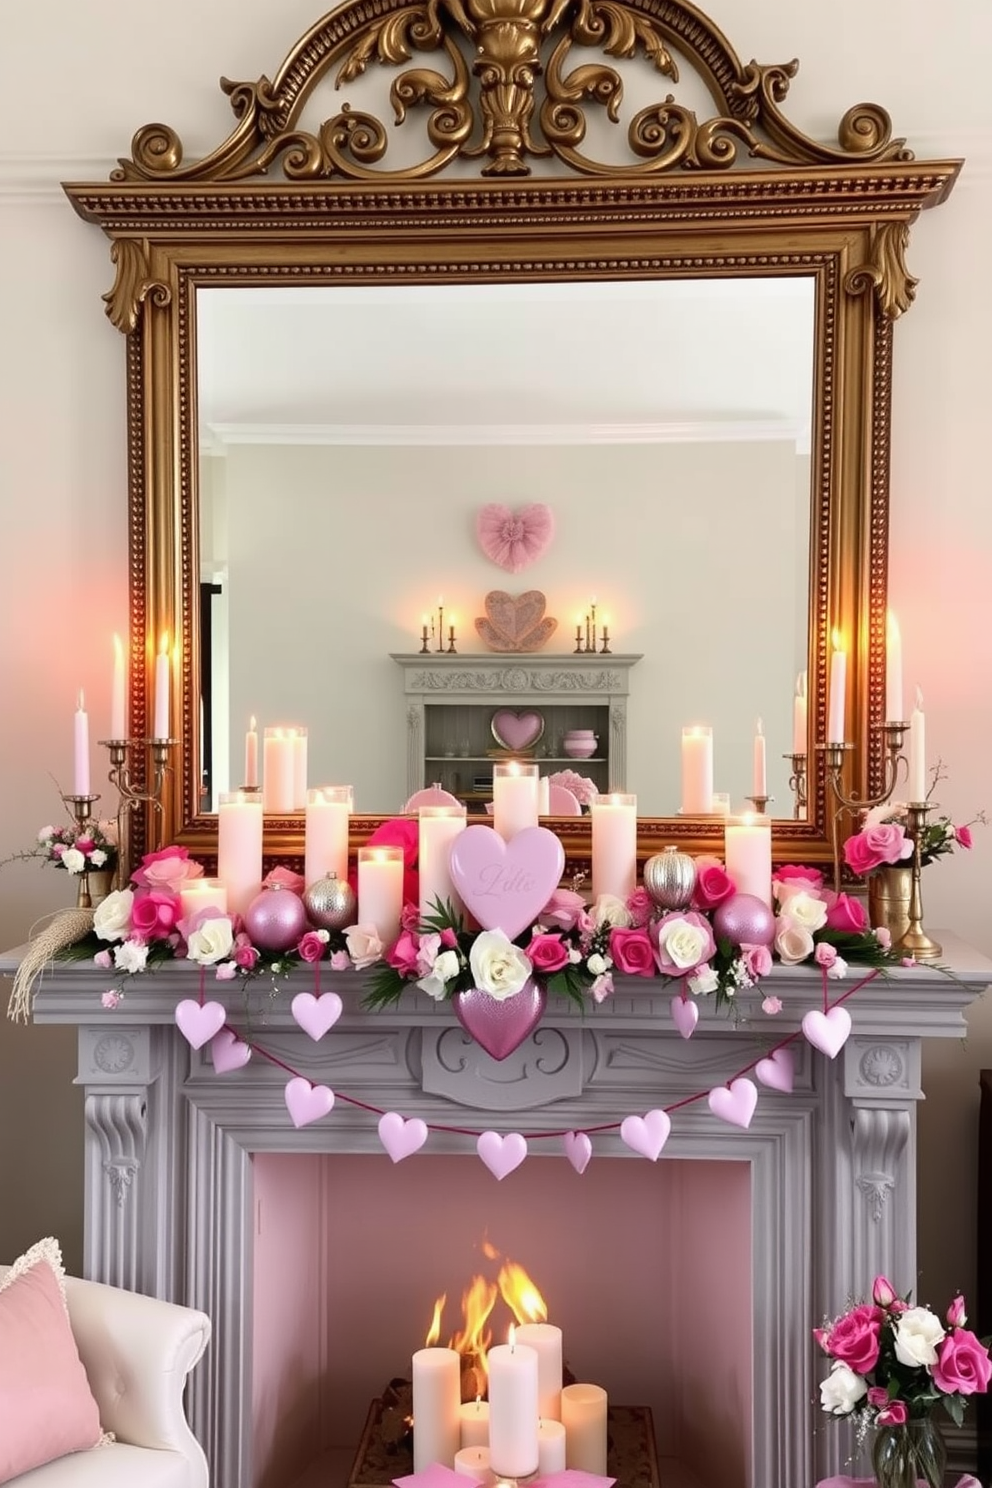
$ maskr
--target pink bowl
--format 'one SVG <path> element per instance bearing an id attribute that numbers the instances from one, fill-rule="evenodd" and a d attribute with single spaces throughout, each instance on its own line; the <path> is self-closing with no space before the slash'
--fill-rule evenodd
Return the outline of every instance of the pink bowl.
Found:
<path id="1" fill-rule="evenodd" d="M 563 749 L 566 756 L 577 759 L 588 759 L 596 753 L 597 743 L 596 739 L 576 738 L 567 738 L 563 739 Z"/>

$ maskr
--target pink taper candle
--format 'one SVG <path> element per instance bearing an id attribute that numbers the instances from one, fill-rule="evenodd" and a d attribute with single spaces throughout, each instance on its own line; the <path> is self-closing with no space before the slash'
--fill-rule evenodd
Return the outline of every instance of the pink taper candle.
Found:
<path id="1" fill-rule="evenodd" d="M 806 755 L 808 751 L 807 675 L 805 670 L 797 676 L 793 713 L 793 740 L 792 753 L 799 755 Z"/>
<path id="2" fill-rule="evenodd" d="M 753 769 L 752 796 L 763 797 L 767 795 L 766 742 L 764 735 L 762 719 L 758 717 L 756 725 L 756 730 L 753 742 Z"/>
<path id="3" fill-rule="evenodd" d="M 114 663 L 112 681 L 110 731 L 109 738 L 117 740 L 126 738 L 126 709 L 124 648 L 121 638 L 116 632 L 113 637 L 114 649 Z"/>
<path id="4" fill-rule="evenodd" d="M 828 721 L 826 743 L 845 743 L 846 672 L 847 656 L 836 629 L 833 633 L 833 648 L 830 661 Z"/>
<path id="5" fill-rule="evenodd" d="M 87 796 L 91 794 L 90 783 L 89 727 L 83 691 L 79 690 L 78 703 L 74 718 L 74 752 L 73 791 L 76 796 Z"/>
<path id="6" fill-rule="evenodd" d="M 256 719 L 253 714 L 250 719 L 249 726 L 245 736 L 244 786 L 249 789 L 256 789 L 258 785 L 258 736 Z"/>
<path id="7" fill-rule="evenodd" d="M 170 738 L 171 674 L 171 659 L 169 653 L 169 639 L 167 635 L 163 635 L 155 662 L 155 679 L 153 737 L 158 740 Z"/>

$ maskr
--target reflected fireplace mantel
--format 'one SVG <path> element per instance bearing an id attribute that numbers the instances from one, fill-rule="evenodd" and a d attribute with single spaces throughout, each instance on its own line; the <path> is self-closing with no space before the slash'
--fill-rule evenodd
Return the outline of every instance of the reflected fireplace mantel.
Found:
<path id="1" fill-rule="evenodd" d="M 197 969 L 176 962 L 133 979 L 115 1012 L 100 1008 L 107 974 L 79 963 L 52 968 L 38 986 L 35 1021 L 77 1025 L 86 1121 L 85 1268 L 87 1276 L 203 1308 L 214 1320 L 214 1343 L 192 1382 L 191 1418 L 210 1459 L 215 1488 L 247 1488 L 255 1482 L 251 1460 L 252 1154 L 264 1152 L 381 1153 L 373 1111 L 396 1110 L 446 1128 L 532 1132 L 595 1128 L 722 1084 L 800 1024 L 804 1013 L 823 1004 L 819 972 L 776 967 L 770 982 L 785 1006 L 776 1019 L 757 1016 L 737 1027 L 705 1005 L 694 1038 L 683 1041 L 670 1022 L 671 985 L 620 977 L 614 997 L 583 1016 L 569 1003 L 550 1003 L 541 1027 L 512 1057 L 497 1064 L 466 1037 L 446 1006 L 414 992 L 393 1010 L 363 1013 L 361 973 L 324 974 L 323 985 L 342 994 L 345 1013 L 323 1041 L 314 1044 L 292 1021 L 286 983 L 275 998 L 255 989 L 250 1037 L 286 1065 L 340 1093 L 327 1119 L 294 1131 L 284 1104 L 286 1069 L 258 1056 L 242 1069 L 218 1077 L 204 1051 L 192 1052 L 173 1025 L 176 1003 L 200 990 Z M 901 968 L 871 981 L 847 1000 L 854 1032 L 834 1062 L 797 1038 L 795 1089 L 790 1096 L 763 1089 L 747 1132 L 715 1119 L 703 1099 L 679 1109 L 662 1160 L 731 1159 L 751 1164 L 753 1410 L 748 1488 L 808 1484 L 840 1470 L 851 1449 L 844 1428 L 813 1431 L 818 1368 L 811 1328 L 881 1272 L 916 1286 L 916 1102 L 921 1099 L 921 1040 L 963 1036 L 967 1006 L 992 979 L 992 963 L 950 935 L 940 935 L 954 978 L 923 967 Z M 209 981 L 209 996 L 227 1005 L 233 1026 L 245 1028 L 245 996 L 236 984 Z M 432 1130 L 426 1152 L 473 1154 L 471 1136 Z M 595 1155 L 635 1161 L 613 1129 L 594 1136 Z M 534 1138 L 529 1160 L 565 1162 L 559 1142 Z M 0 959 L 0 973 L 17 966 L 14 954 Z M 288 992 L 312 985 L 297 973 Z M 852 983 L 830 983 L 835 997 Z M 392 1167 L 382 1153 L 384 1184 Z"/>

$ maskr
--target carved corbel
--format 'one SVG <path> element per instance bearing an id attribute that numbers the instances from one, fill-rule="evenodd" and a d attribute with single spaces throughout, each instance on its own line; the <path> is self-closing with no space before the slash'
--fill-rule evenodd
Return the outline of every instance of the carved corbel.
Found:
<path id="1" fill-rule="evenodd" d="M 917 279 L 908 273 L 905 261 L 905 252 L 909 239 L 909 227 L 903 222 L 886 222 L 875 226 L 872 235 L 869 262 L 860 265 L 850 271 L 845 280 L 845 289 L 852 295 L 874 290 L 880 311 L 886 318 L 894 320 L 910 308 L 915 298 Z"/>
<path id="2" fill-rule="evenodd" d="M 122 1210 L 134 1178 L 141 1166 L 145 1147 L 147 1124 L 147 1101 L 144 1094 L 90 1094 L 85 1101 L 85 1119 L 98 1144 L 101 1167 L 108 1180 L 116 1207 Z"/>
<path id="3" fill-rule="evenodd" d="M 113 288 L 102 296 L 108 317 L 116 328 L 126 334 L 132 333 L 137 325 L 141 307 L 147 298 L 158 307 L 165 307 L 171 302 L 171 291 L 165 283 L 152 278 L 145 244 L 132 239 L 119 239 L 112 242 L 111 257 L 117 271 Z"/>
<path id="4" fill-rule="evenodd" d="M 881 1221 L 886 1202 L 897 1186 L 899 1168 L 910 1137 L 911 1125 L 908 1110 L 860 1107 L 855 1110 L 852 1135 L 854 1176 L 856 1184 L 869 1205 L 872 1221 L 877 1224 Z"/>

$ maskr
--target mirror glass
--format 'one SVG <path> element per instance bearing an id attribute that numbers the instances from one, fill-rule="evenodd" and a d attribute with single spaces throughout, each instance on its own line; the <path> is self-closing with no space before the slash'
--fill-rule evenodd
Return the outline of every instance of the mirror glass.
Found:
<path id="1" fill-rule="evenodd" d="M 809 276 L 648 281 L 198 289 L 197 324 L 204 810 L 213 811 L 218 793 L 242 784 L 247 726 L 307 726 L 310 784 L 353 784 L 356 811 L 389 814 L 408 796 L 405 681 L 393 655 L 417 653 L 443 598 L 445 647 L 453 623 L 458 656 L 493 655 L 475 630 L 488 591 L 542 591 L 557 627 L 539 654 L 571 659 L 593 600 L 615 656 L 640 656 L 629 674 L 626 782 L 642 816 L 674 815 L 680 806 L 680 742 L 682 725 L 712 725 L 715 787 L 739 807 L 753 788 L 753 742 L 759 717 L 766 737 L 771 815 L 793 815 L 785 754 L 793 748 L 793 698 L 808 652 L 815 284 Z M 520 572 L 507 572 L 484 555 L 476 535 L 477 512 L 486 504 L 546 503 L 554 518 L 554 536 L 542 555 Z M 484 750 L 458 726 L 448 742 L 470 781 L 485 769 Z M 544 774 L 583 763 L 558 763 L 563 741 L 551 718 L 537 749 Z"/>

